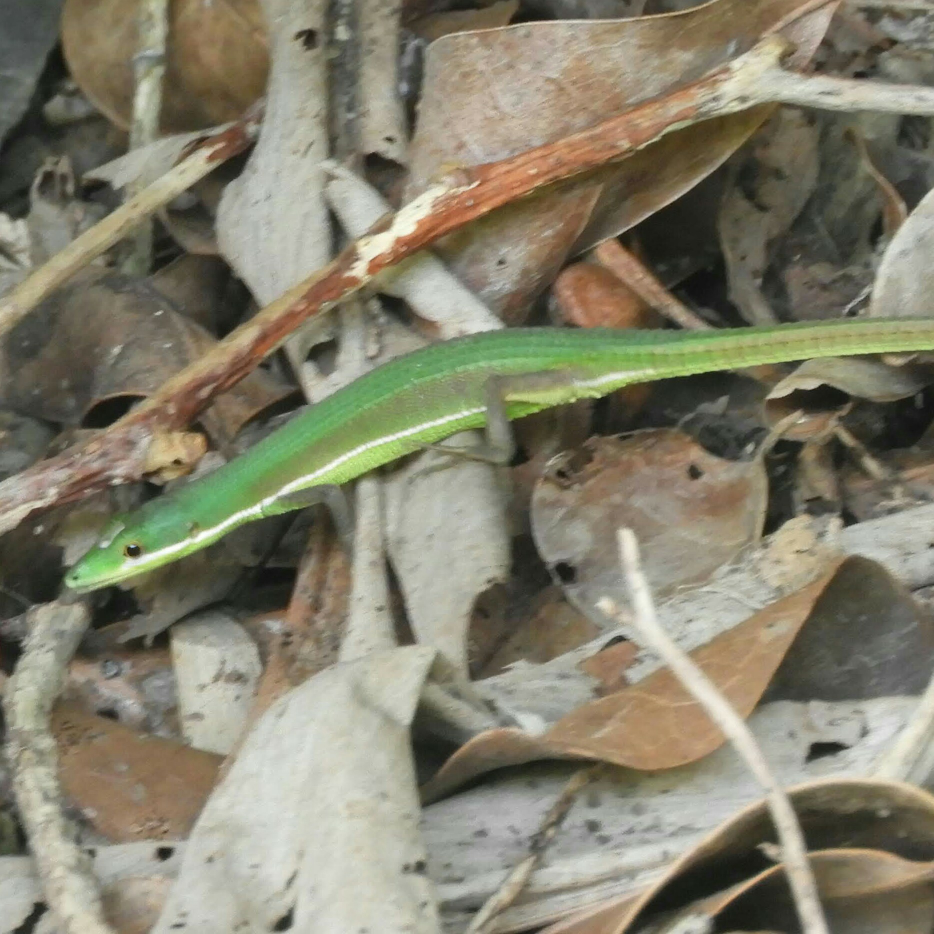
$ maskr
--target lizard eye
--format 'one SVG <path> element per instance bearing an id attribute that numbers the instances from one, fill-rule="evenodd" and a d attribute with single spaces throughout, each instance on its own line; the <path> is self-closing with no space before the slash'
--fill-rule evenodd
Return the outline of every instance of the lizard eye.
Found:
<path id="1" fill-rule="evenodd" d="M 142 547 L 137 542 L 131 542 L 124 546 L 123 552 L 125 557 L 132 559 L 138 558 L 142 555 L 143 551 Z"/>

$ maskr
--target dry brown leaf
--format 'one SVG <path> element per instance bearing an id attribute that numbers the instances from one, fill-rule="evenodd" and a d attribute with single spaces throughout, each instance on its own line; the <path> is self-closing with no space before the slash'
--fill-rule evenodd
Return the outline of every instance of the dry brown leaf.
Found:
<path id="1" fill-rule="evenodd" d="M 232 275 L 229 266 L 217 257 L 201 255 L 194 255 L 189 252 L 162 267 L 151 275 L 150 280 L 156 290 L 171 301 L 181 313 L 214 335 L 230 327 L 232 318 L 239 309 L 231 313 L 230 284 Z"/>
<path id="2" fill-rule="evenodd" d="M 502 158 L 584 128 L 634 104 L 670 90 L 750 47 L 762 34 L 779 26 L 796 46 L 795 64 L 804 65 L 820 41 L 836 4 L 794 0 L 769 0 L 753 4 L 740 0 L 715 0 L 682 13 L 625 20 L 542 22 L 444 37 L 431 45 L 426 56 L 424 88 L 412 150 L 410 196 L 425 187 L 444 165 L 473 165 Z M 672 134 L 619 164 L 502 210 L 447 239 L 442 249 L 458 275 L 510 323 L 524 319 L 529 299 L 551 282 L 570 251 L 580 250 L 627 229 L 684 193 L 723 162 L 766 118 L 771 108 L 760 108 L 709 122 Z"/>
<path id="3" fill-rule="evenodd" d="M 491 769 L 546 758 L 587 757 L 642 770 L 668 769 L 694 761 L 712 752 L 724 742 L 723 735 L 668 669 L 661 669 L 637 684 L 586 704 L 566 715 L 540 736 L 532 736 L 517 729 L 504 728 L 480 734 L 456 751 L 423 789 L 430 800 Z M 819 580 L 764 609 L 691 654 L 743 717 L 752 711 L 820 597 L 834 577 L 839 564 Z"/>
<path id="4" fill-rule="evenodd" d="M 857 847 L 884 851 L 907 860 L 934 851 L 934 798 L 924 790 L 906 784 L 865 779 L 831 780 L 802 784 L 788 791 L 811 850 Z M 643 928 L 660 911 L 670 912 L 674 907 L 688 906 L 714 887 L 718 890 L 743 881 L 758 872 L 772 867 L 760 849 L 761 843 L 774 841 L 775 833 L 770 813 L 763 801 L 744 809 L 679 860 L 633 905 L 623 905 L 615 915 L 610 911 L 600 932 L 619 934 Z M 916 876 L 914 869 L 893 863 L 873 867 L 879 877 L 904 869 L 907 876 Z"/>
<path id="5" fill-rule="evenodd" d="M 599 264 L 588 262 L 577 262 L 565 268 L 554 283 L 553 294 L 563 321 L 581 327 L 641 328 L 658 326 L 658 317 L 641 298 L 614 274 Z"/>
<path id="6" fill-rule="evenodd" d="M 430 42 L 452 33 L 507 26 L 519 8 L 519 0 L 499 0 L 476 9 L 456 10 L 446 10 L 426 15 L 408 23 L 408 28 L 418 36 Z"/>
<path id="7" fill-rule="evenodd" d="M 600 695 L 618 692 L 627 686 L 626 670 L 635 660 L 638 651 L 634 643 L 624 639 L 615 643 L 611 640 L 606 646 L 594 655 L 579 663 L 578 667 L 587 674 L 599 680 L 597 691 Z"/>
<path id="8" fill-rule="evenodd" d="M 877 185 L 882 204 L 883 232 L 888 237 L 892 237 L 908 217 L 908 210 L 904 200 L 896 188 L 874 161 L 865 137 L 856 125 L 848 129 L 848 134 L 857 150 L 861 163 L 866 171 Z"/>
<path id="9" fill-rule="evenodd" d="M 760 535 L 766 503 L 767 479 L 761 461 L 731 462 L 708 453 L 688 435 L 674 429 L 644 431 L 625 438 L 592 438 L 577 455 L 562 455 L 552 461 L 533 492 L 531 519 L 536 546 L 547 565 L 574 604 L 592 616 L 599 597 L 620 592 L 621 585 L 614 541 L 618 527 L 632 527 L 640 539 L 646 574 L 657 596 L 663 596 L 683 585 L 702 581 Z"/>
<path id="10" fill-rule="evenodd" d="M 557 722 L 546 735 L 556 747 L 582 756 L 593 757 L 644 770 L 671 768 L 692 762 L 712 752 L 725 741 L 721 733 L 672 672 L 665 667 L 629 689 L 585 705 Z M 753 710 L 826 588 L 831 586 L 839 570 L 835 567 L 829 574 L 792 595 L 768 606 L 691 654 L 695 660 L 743 718 Z"/>
<path id="11" fill-rule="evenodd" d="M 928 934 L 934 923 L 934 867 L 933 863 L 908 860 L 880 850 L 847 848 L 813 852 L 808 855 L 830 930 L 866 934 Z M 687 911 L 715 917 L 717 926 L 724 930 L 794 930 L 797 926 L 797 916 L 783 867 L 774 865 L 734 891 L 702 901 Z"/>
<path id="12" fill-rule="evenodd" d="M 105 424 L 125 407 L 159 387 L 169 377 L 205 353 L 216 340 L 182 314 L 149 284 L 98 271 L 85 273 L 47 300 L 8 333 L 0 357 L 0 396 L 4 405 L 68 426 Z M 293 392 L 262 371 L 254 372 L 221 397 L 201 419 L 205 428 L 218 442 L 229 442 L 245 423 Z"/>
<path id="13" fill-rule="evenodd" d="M 767 695 L 768 700 L 831 701 L 921 694 L 930 680 L 934 653 L 934 622 L 929 611 L 882 565 L 863 557 L 855 556 L 847 559 L 816 601 L 806 626 L 790 649 L 771 683 Z"/>
<path id="14" fill-rule="evenodd" d="M 522 604 L 523 616 L 504 642 L 500 645 L 478 673 L 478 677 L 487 677 L 496 674 L 515 662 L 523 660 L 535 663 L 545 662 L 598 637 L 599 629 L 594 623 L 567 602 L 559 588 L 551 586 L 546 588 L 530 605 L 526 602 Z M 471 642 L 475 641 L 476 621 L 471 630 Z"/>
<path id="15" fill-rule="evenodd" d="M 801 441 L 826 436 L 852 408 L 852 399 L 864 399 L 875 402 L 889 402 L 914 396 L 934 381 L 934 372 L 929 367 L 915 366 L 893 367 L 878 359 L 850 358 L 826 358 L 806 361 L 772 387 L 765 400 L 765 414 L 773 426 L 792 413 L 801 413 L 799 419 L 783 433 L 786 438 Z"/>
<path id="16" fill-rule="evenodd" d="M 183 837 L 187 835 L 214 785 L 221 758 L 162 738 L 137 732 L 107 718 L 97 717 L 69 704 L 59 704 L 53 713 L 52 727 L 59 746 L 60 775 L 64 792 L 97 831 L 112 841 L 126 841 Z"/>
<path id="17" fill-rule="evenodd" d="M 832 930 L 852 932 L 913 932 L 927 934 L 934 918 L 934 894 L 931 887 L 934 869 L 931 863 L 909 860 L 879 850 L 847 848 L 810 852 L 809 859 L 817 882 L 822 903 Z M 691 919 L 706 919 L 720 930 L 752 930 L 785 931 L 798 929 L 798 920 L 788 894 L 787 880 L 782 866 L 773 866 L 744 881 L 690 904 L 666 919 L 666 931 Z M 548 927 L 541 934 L 605 934 L 616 929 L 619 917 L 630 909 L 635 899 L 620 899 Z"/>
<path id="18" fill-rule="evenodd" d="M 264 92 L 268 65 L 265 27 L 257 0 L 219 0 L 207 4 L 196 0 L 182 0 L 171 5 L 170 37 L 161 119 L 163 132 L 170 133 L 203 128 L 235 119 Z M 134 87 L 132 60 L 138 49 L 137 28 L 140 0 L 67 0 L 62 14 L 62 45 L 71 74 L 83 92 L 111 121 L 124 128 L 128 128 Z"/>

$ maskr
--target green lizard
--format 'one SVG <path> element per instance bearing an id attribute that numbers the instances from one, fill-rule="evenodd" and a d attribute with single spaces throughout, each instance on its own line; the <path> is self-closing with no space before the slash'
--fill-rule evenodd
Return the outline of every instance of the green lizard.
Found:
<path id="1" fill-rule="evenodd" d="M 483 333 L 437 344 L 385 363 L 306 411 L 225 466 L 148 503 L 129 516 L 117 518 L 102 538 L 66 575 L 66 585 L 78 591 L 92 590 L 130 578 L 206 547 L 243 523 L 307 506 L 325 491 L 463 430 L 487 425 L 495 430 L 502 422 L 580 399 L 601 397 L 629 384 L 707 372 L 820 357 L 934 349 L 934 320 L 908 319 L 858 319 L 697 332 L 543 328 L 508 329 Z"/>

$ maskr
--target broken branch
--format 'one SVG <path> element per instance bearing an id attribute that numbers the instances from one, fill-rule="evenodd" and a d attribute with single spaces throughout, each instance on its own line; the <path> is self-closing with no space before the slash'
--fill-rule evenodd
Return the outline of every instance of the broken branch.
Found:
<path id="1" fill-rule="evenodd" d="M 306 319 L 329 308 L 370 282 L 375 276 L 455 230 L 507 204 L 553 184 L 626 157 L 679 128 L 765 103 L 811 101 L 814 105 L 834 109 L 875 108 L 934 115 L 934 89 L 874 84 L 870 92 L 853 93 L 852 89 L 870 82 L 808 77 L 785 72 L 779 65 L 787 43 L 773 34 L 748 52 L 693 83 L 635 107 L 591 128 L 500 161 L 458 170 L 433 186 L 346 249 L 329 264 L 280 297 L 222 341 L 212 351 L 164 384 L 155 394 L 91 441 L 43 462 L 0 484 L 0 533 L 12 528 L 32 512 L 86 496 L 105 487 L 137 479 L 143 474 L 147 448 L 159 433 L 184 427 L 215 398 L 249 373 Z M 816 82 L 813 94 L 805 93 L 810 82 Z"/>
<path id="2" fill-rule="evenodd" d="M 6 755 L 11 767 L 15 798 L 48 905 L 62 934 L 114 934 L 104 919 L 100 895 L 86 855 L 74 841 L 73 834 L 66 820 L 58 777 L 57 747 L 50 728 L 51 708 L 64 683 L 65 671 L 87 626 L 90 614 L 85 604 L 47 604 L 36 609 L 23 654 L 5 688 L 2 707 L 6 720 Z"/>

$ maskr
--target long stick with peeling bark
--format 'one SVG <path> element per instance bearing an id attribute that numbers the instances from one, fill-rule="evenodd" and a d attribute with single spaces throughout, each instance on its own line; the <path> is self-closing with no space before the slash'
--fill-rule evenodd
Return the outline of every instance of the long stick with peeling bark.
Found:
<path id="1" fill-rule="evenodd" d="M 134 480 L 143 475 L 147 451 L 157 434 L 185 426 L 217 396 L 240 380 L 307 318 L 328 308 L 370 282 L 375 276 L 443 236 L 511 202 L 553 184 L 626 157 L 676 129 L 769 102 L 788 102 L 839 110 L 872 109 L 934 114 L 934 89 L 878 85 L 860 90 L 858 82 L 800 76 L 784 71 L 779 63 L 787 44 L 778 36 L 769 36 L 748 52 L 694 83 L 638 105 L 620 115 L 581 132 L 500 161 L 458 171 L 432 187 L 340 253 L 335 260 L 266 307 L 199 360 L 165 383 L 155 394 L 101 434 L 0 484 L 0 532 L 10 529 L 34 511 L 81 498 L 107 486 Z M 819 81 L 818 94 L 810 93 L 810 82 Z"/>
<path id="2" fill-rule="evenodd" d="M 498 162 L 460 170 L 434 186 L 341 252 L 331 263 L 269 305 L 212 349 L 208 354 L 172 378 L 144 402 L 93 439 L 42 462 L 0 484 L 0 533 L 14 527 L 31 513 L 142 477 L 148 448 L 158 434 L 185 426 L 215 398 L 245 376 L 301 323 L 363 287 L 378 274 L 454 230 L 506 204 L 546 186 L 625 157 L 675 129 L 716 116 L 741 110 L 759 102 L 752 92 L 764 71 L 777 66 L 786 44 L 772 36 L 747 53 L 692 84 L 635 107 L 592 128 Z"/>

